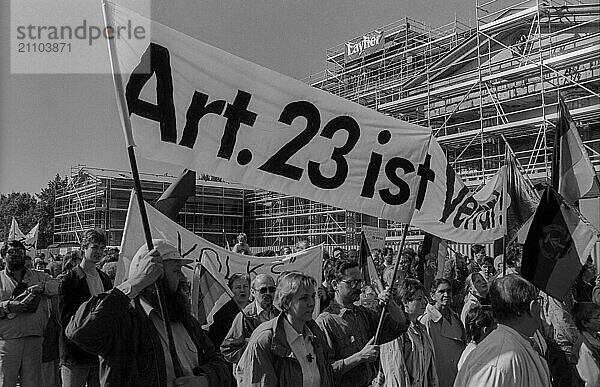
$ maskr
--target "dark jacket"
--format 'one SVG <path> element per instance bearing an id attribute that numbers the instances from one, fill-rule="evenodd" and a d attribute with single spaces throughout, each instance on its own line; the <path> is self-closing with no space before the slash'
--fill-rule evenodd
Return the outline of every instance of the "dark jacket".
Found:
<path id="1" fill-rule="evenodd" d="M 87 282 L 85 273 L 78 267 L 76 267 L 71 270 L 62 278 L 61 283 L 62 300 L 61 323 L 62 329 L 59 338 L 59 345 L 60 363 L 66 365 L 72 365 L 77 366 L 98 364 L 98 357 L 83 350 L 68 339 L 63 332 L 65 328 L 80 306 L 91 298 L 91 294 Z M 112 283 L 108 275 L 97 269 L 105 292 L 112 288 Z"/>
<path id="2" fill-rule="evenodd" d="M 67 337 L 84 349 L 100 356 L 100 379 L 103 386 L 166 386 L 167 382 L 165 359 L 160 337 L 150 318 L 145 313 L 137 301 L 131 302 L 129 298 L 118 289 L 114 288 L 89 300 L 81 306 L 65 330 Z M 229 366 L 219 353 L 215 352 L 214 347 L 195 318 L 188 316 L 182 323 L 197 349 L 199 367 L 194 370 L 195 375 L 204 375 L 211 386 L 228 386 L 231 381 Z"/>
<path id="3" fill-rule="evenodd" d="M 247 342 L 253 332 L 263 321 L 261 321 L 257 313 L 256 302 L 252 302 L 244 308 L 243 312 L 238 313 L 233 322 L 227 334 L 220 347 L 222 353 L 227 361 L 233 363 L 237 363 L 245 350 Z M 278 315 L 279 311 L 275 308 L 272 310 Z"/>
<path id="4" fill-rule="evenodd" d="M 303 378 L 300 364 L 294 356 L 287 339 L 283 322 L 285 314 L 281 313 L 278 318 L 273 319 L 262 324 L 253 332 L 247 347 L 238 364 L 238 385 L 244 387 L 256 383 L 263 387 L 275 387 L 302 386 Z M 312 342 L 316 360 L 320 374 L 321 386 L 325 387 L 334 386 L 334 375 L 327 349 L 324 334 L 313 320 L 306 323 L 314 337 Z"/>

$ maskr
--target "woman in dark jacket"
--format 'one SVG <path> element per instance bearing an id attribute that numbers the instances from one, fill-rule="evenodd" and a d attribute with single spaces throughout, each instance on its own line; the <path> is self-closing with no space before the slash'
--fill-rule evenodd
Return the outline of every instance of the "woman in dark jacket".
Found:
<path id="1" fill-rule="evenodd" d="M 280 316 L 262 324 L 255 330 L 250 338 L 247 348 L 238 364 L 236 372 L 239 386 L 260 386 L 264 387 L 291 386 L 313 387 L 334 385 L 333 372 L 327 353 L 325 337 L 312 318 L 315 304 L 317 282 L 311 277 L 300 272 L 290 272 L 280 279 L 275 295 L 274 304 L 281 312 Z"/>

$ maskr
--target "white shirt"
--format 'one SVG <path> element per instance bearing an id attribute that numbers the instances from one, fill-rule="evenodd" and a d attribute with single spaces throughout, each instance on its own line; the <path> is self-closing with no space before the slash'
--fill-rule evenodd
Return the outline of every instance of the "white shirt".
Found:
<path id="1" fill-rule="evenodd" d="M 184 376 L 193 375 L 193 369 L 199 366 L 197 349 L 195 345 L 182 323 L 171 322 L 172 332 L 177 354 L 181 365 Z M 151 320 L 159 335 L 163 350 L 165 361 L 167 377 L 167 385 L 172 385 L 175 379 L 175 374 L 172 359 L 170 354 L 167 336 L 162 318 L 160 316 L 159 311 L 146 302 L 141 296 L 140 298 L 140 304 L 146 314 Z"/>
<path id="2" fill-rule="evenodd" d="M 104 288 L 100 277 L 96 271 L 95 269 L 92 274 L 88 273 L 86 273 L 86 281 L 90 292 L 92 297 L 96 296 L 99 294 L 104 292 Z"/>
<path id="3" fill-rule="evenodd" d="M 313 335 L 306 325 L 304 327 L 304 333 L 302 334 L 297 333 L 290 323 L 284 317 L 284 325 L 287 341 L 289 343 L 293 353 L 300 364 L 302 370 L 303 380 L 303 387 L 320 387 L 320 375 L 312 343 Z"/>

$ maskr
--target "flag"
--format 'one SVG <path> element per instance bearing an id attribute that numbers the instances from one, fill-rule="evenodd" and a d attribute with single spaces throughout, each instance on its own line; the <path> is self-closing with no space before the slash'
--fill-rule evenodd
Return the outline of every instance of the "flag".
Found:
<path id="1" fill-rule="evenodd" d="M 448 245 L 446 241 L 438 237 L 428 233 L 425 234 L 421 248 L 418 253 L 420 266 L 423 268 L 418 270 L 422 273 L 417 273 L 424 279 L 424 266 L 428 264 L 428 256 L 432 255 L 436 257 L 436 271 L 435 278 L 442 278 L 444 267 L 448 252 Z"/>
<path id="2" fill-rule="evenodd" d="M 600 188 L 594 168 L 584 147 L 576 126 L 564 101 L 559 97 L 558 108 L 558 120 L 555 133 L 555 141 L 552 177 L 552 184 L 554 188 L 558 187 L 558 193 L 560 194 L 571 203 L 577 203 L 579 199 L 592 191 L 600 194 Z"/>
<path id="3" fill-rule="evenodd" d="M 365 236 L 364 232 L 361 232 L 361 239 L 359 255 L 359 266 L 365 282 L 365 284 L 370 285 L 374 289 L 376 293 L 380 293 L 384 288 L 375 266 L 368 243 Z"/>
<path id="4" fill-rule="evenodd" d="M 179 212 L 184 206 L 188 197 L 195 195 L 196 179 L 196 173 L 192 170 L 185 169 L 180 177 L 170 185 L 168 189 L 161 195 L 154 205 L 155 208 L 172 220 L 176 221 L 178 216 Z"/>
<path id="5" fill-rule="evenodd" d="M 523 248 L 521 275 L 546 293 L 560 300 L 564 300 L 598 238 L 598 231 L 583 218 L 579 212 L 565 201 L 552 187 L 547 187 L 537 208 Z"/>
<path id="6" fill-rule="evenodd" d="M 9 230 L 8 239 L 6 240 L 13 240 L 22 241 L 24 237 L 24 235 L 20 229 L 16 220 L 13 216 L 12 218 L 11 225 Z"/>
<path id="7" fill-rule="evenodd" d="M 202 265 L 198 264 L 195 269 L 192 284 L 192 300 L 198 300 L 192 303 L 192 313 L 198 320 L 204 329 L 208 331 L 208 334 L 211 340 L 215 345 L 219 346 L 224 339 L 223 328 L 231 326 L 235 317 L 241 310 L 233 298 L 231 290 L 220 282 Z"/>
<path id="8" fill-rule="evenodd" d="M 8 236 L 8 240 L 16 240 L 22 242 L 24 245 L 26 250 L 26 254 L 30 252 L 34 252 L 37 246 L 39 223 L 38 223 L 25 235 L 20 229 L 18 223 L 14 217 L 12 217 L 11 225 Z"/>

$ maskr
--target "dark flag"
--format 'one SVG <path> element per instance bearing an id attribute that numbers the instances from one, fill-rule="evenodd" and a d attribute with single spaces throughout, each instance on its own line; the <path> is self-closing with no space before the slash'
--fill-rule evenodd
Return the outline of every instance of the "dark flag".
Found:
<path id="1" fill-rule="evenodd" d="M 598 238 L 598 231 L 583 218 L 576 209 L 567 204 L 557 192 L 551 187 L 547 187 L 544 192 L 534 216 L 523 249 L 521 275 L 546 293 L 557 299 L 564 300 Z"/>
<path id="2" fill-rule="evenodd" d="M 154 205 L 154 207 L 173 221 L 177 221 L 177 217 L 180 211 L 184 206 L 188 197 L 191 196 L 195 196 L 196 179 L 196 175 L 195 171 L 186 169 L 178 179 L 170 185 L 168 189 L 161 195 Z"/>
<path id="3" fill-rule="evenodd" d="M 377 293 L 381 292 L 384 288 L 382 284 L 381 280 L 378 275 L 375 265 L 372 258 L 371 251 L 363 231 L 361 233 L 361 239 L 359 255 L 359 267 L 363 275 L 364 280 L 366 285 L 370 285 Z"/>
<path id="4" fill-rule="evenodd" d="M 422 245 L 418 255 L 419 257 L 419 266 L 423 268 L 419 270 L 418 277 L 421 282 L 424 283 L 424 266 L 427 265 L 428 255 L 432 255 L 436 257 L 436 271 L 435 278 L 441 278 L 443 275 L 444 266 L 448 253 L 448 245 L 446 241 L 438 237 L 428 233 L 425 233 Z"/>

